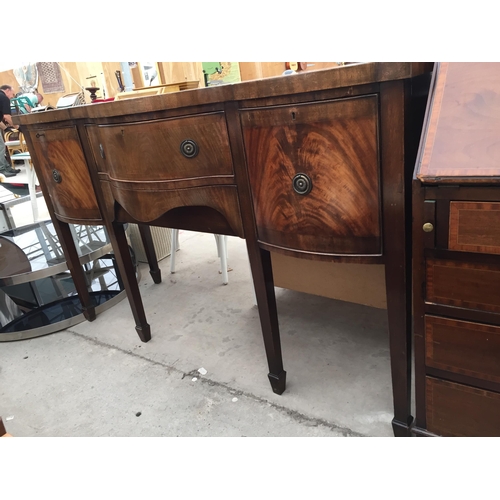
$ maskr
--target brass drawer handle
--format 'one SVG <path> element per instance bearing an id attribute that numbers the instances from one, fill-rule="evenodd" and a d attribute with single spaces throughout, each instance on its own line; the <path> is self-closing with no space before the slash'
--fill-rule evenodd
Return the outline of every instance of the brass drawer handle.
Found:
<path id="1" fill-rule="evenodd" d="M 46 135 L 43 133 L 37 133 L 36 136 L 36 138 L 40 138 L 41 137 Z"/>
<path id="2" fill-rule="evenodd" d="M 428 222 L 423 225 L 423 231 L 426 232 L 432 232 L 434 228 L 433 224 Z"/>
<path id="3" fill-rule="evenodd" d="M 55 169 L 52 171 L 52 175 L 53 179 L 56 183 L 60 183 L 62 180 L 61 174 Z"/>
<path id="4" fill-rule="evenodd" d="M 181 153 L 187 158 L 193 158 L 197 156 L 199 152 L 199 148 L 196 142 L 190 139 L 186 139 L 181 143 L 180 148 Z"/>
<path id="5" fill-rule="evenodd" d="M 297 194 L 303 195 L 307 195 L 312 189 L 312 182 L 309 176 L 305 174 L 301 173 L 294 176 L 292 181 L 292 185 L 294 190 Z"/>

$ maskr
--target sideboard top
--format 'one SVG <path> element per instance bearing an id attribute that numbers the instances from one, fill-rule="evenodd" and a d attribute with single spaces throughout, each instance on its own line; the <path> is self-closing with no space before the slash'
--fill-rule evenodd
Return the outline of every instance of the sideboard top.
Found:
<path id="1" fill-rule="evenodd" d="M 240 101 L 311 92 L 337 88 L 411 78 L 420 74 L 432 71 L 432 63 L 402 62 L 373 62 L 353 64 L 328 69 L 294 74 L 213 87 L 185 90 L 173 93 L 80 106 L 12 117 L 15 123 L 23 125 L 31 125 L 86 118 L 102 118 L 186 107 L 220 103 L 230 101 Z"/>
<path id="2" fill-rule="evenodd" d="M 430 95 L 415 172 L 415 176 L 424 183 L 435 184 L 469 184 L 500 183 L 500 63 L 438 63 L 434 74 L 433 87 Z"/>

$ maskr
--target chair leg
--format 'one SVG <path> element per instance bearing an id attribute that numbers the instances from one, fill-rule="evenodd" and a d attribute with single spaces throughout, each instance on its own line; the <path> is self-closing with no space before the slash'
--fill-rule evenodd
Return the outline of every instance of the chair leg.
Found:
<path id="1" fill-rule="evenodd" d="M 179 248 L 179 230 L 177 229 L 172 229 L 171 251 L 170 268 L 170 273 L 175 273 L 175 263 L 176 253 Z"/>
<path id="2" fill-rule="evenodd" d="M 227 254 L 227 235 L 222 235 L 214 234 L 216 240 L 218 255 L 220 259 L 222 279 L 223 279 L 223 284 L 226 285 L 228 284 L 228 277 Z"/>

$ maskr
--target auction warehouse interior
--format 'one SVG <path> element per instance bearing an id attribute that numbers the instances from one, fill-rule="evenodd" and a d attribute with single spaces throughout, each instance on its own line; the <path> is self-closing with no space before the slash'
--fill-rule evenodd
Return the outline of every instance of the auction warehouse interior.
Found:
<path id="1" fill-rule="evenodd" d="M 32 62 L 0 71 L 2 130 L 0 183 L 0 436 L 9 437 L 500 437 L 500 63 L 422 62 Z"/>

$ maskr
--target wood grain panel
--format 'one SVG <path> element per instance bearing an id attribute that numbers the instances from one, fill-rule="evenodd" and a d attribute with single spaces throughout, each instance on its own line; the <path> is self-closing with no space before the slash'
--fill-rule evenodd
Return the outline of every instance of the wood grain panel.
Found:
<path id="1" fill-rule="evenodd" d="M 449 261 L 429 258 L 426 264 L 426 302 L 441 304 L 500 313 L 500 265 L 480 264 L 456 261 Z"/>
<path id="2" fill-rule="evenodd" d="M 431 103 L 430 116 L 423 148 L 422 160 L 417 170 L 417 177 L 425 182 L 456 182 L 460 179 L 471 182 L 496 182 L 500 172 L 500 165 L 498 161 L 500 154 L 500 63 L 440 63 L 435 89 Z"/>
<path id="3" fill-rule="evenodd" d="M 472 202 L 452 202 L 450 204 L 449 242 L 449 249 L 462 251 L 473 252 L 500 254 L 500 203 Z"/>
<path id="4" fill-rule="evenodd" d="M 46 129 L 39 133 L 31 132 L 31 139 L 36 152 L 36 156 L 39 163 L 37 171 L 38 175 L 42 174 L 43 178 L 51 197 L 55 213 L 69 219 L 78 220 L 98 220 L 102 218 L 78 134 L 76 127 L 66 127 L 68 128 Z M 55 183 L 52 175 L 55 168 L 61 174 L 61 183 Z"/>
<path id="5" fill-rule="evenodd" d="M 328 254 L 377 254 L 381 253 L 380 204 L 377 123 L 377 96 L 369 96 L 328 102 L 275 107 L 241 111 L 241 118 L 259 240 L 278 247 Z M 292 178 L 301 172 L 311 178 L 313 188 L 308 195 L 300 195 L 293 190 Z"/>
<path id="6" fill-rule="evenodd" d="M 192 178 L 216 175 L 233 175 L 233 170 L 225 120 L 223 112 L 192 117 L 140 122 L 125 124 L 100 126 L 97 133 L 91 131 L 89 134 L 94 154 L 100 170 L 109 174 L 112 179 L 130 181 L 155 181 Z M 186 158 L 181 152 L 180 146 L 183 141 L 189 139 L 195 141 L 199 148 L 199 153 L 194 158 Z M 104 151 L 104 159 L 101 154 L 101 144 Z"/>
<path id="7" fill-rule="evenodd" d="M 121 189 L 112 184 L 108 184 L 116 201 L 137 221 L 145 223 L 155 221 L 168 212 L 178 208 L 187 207 L 205 207 L 217 211 L 226 219 L 234 234 L 244 238 L 244 234 L 236 186 L 218 186 L 183 189 L 168 191 L 161 190 L 151 191 L 128 189 Z M 206 224 L 204 229 L 199 229 L 200 231 L 211 232 L 210 226 Z"/>
<path id="8" fill-rule="evenodd" d="M 425 338 L 426 364 L 431 367 L 495 382 L 500 382 L 500 327 L 492 326 L 471 322 L 454 320 L 432 316 L 425 316 Z"/>
<path id="9" fill-rule="evenodd" d="M 500 437 L 500 394 L 442 380 L 426 377 L 426 389 L 427 407 L 426 414 L 428 431 L 442 436 L 473 437 Z"/>

